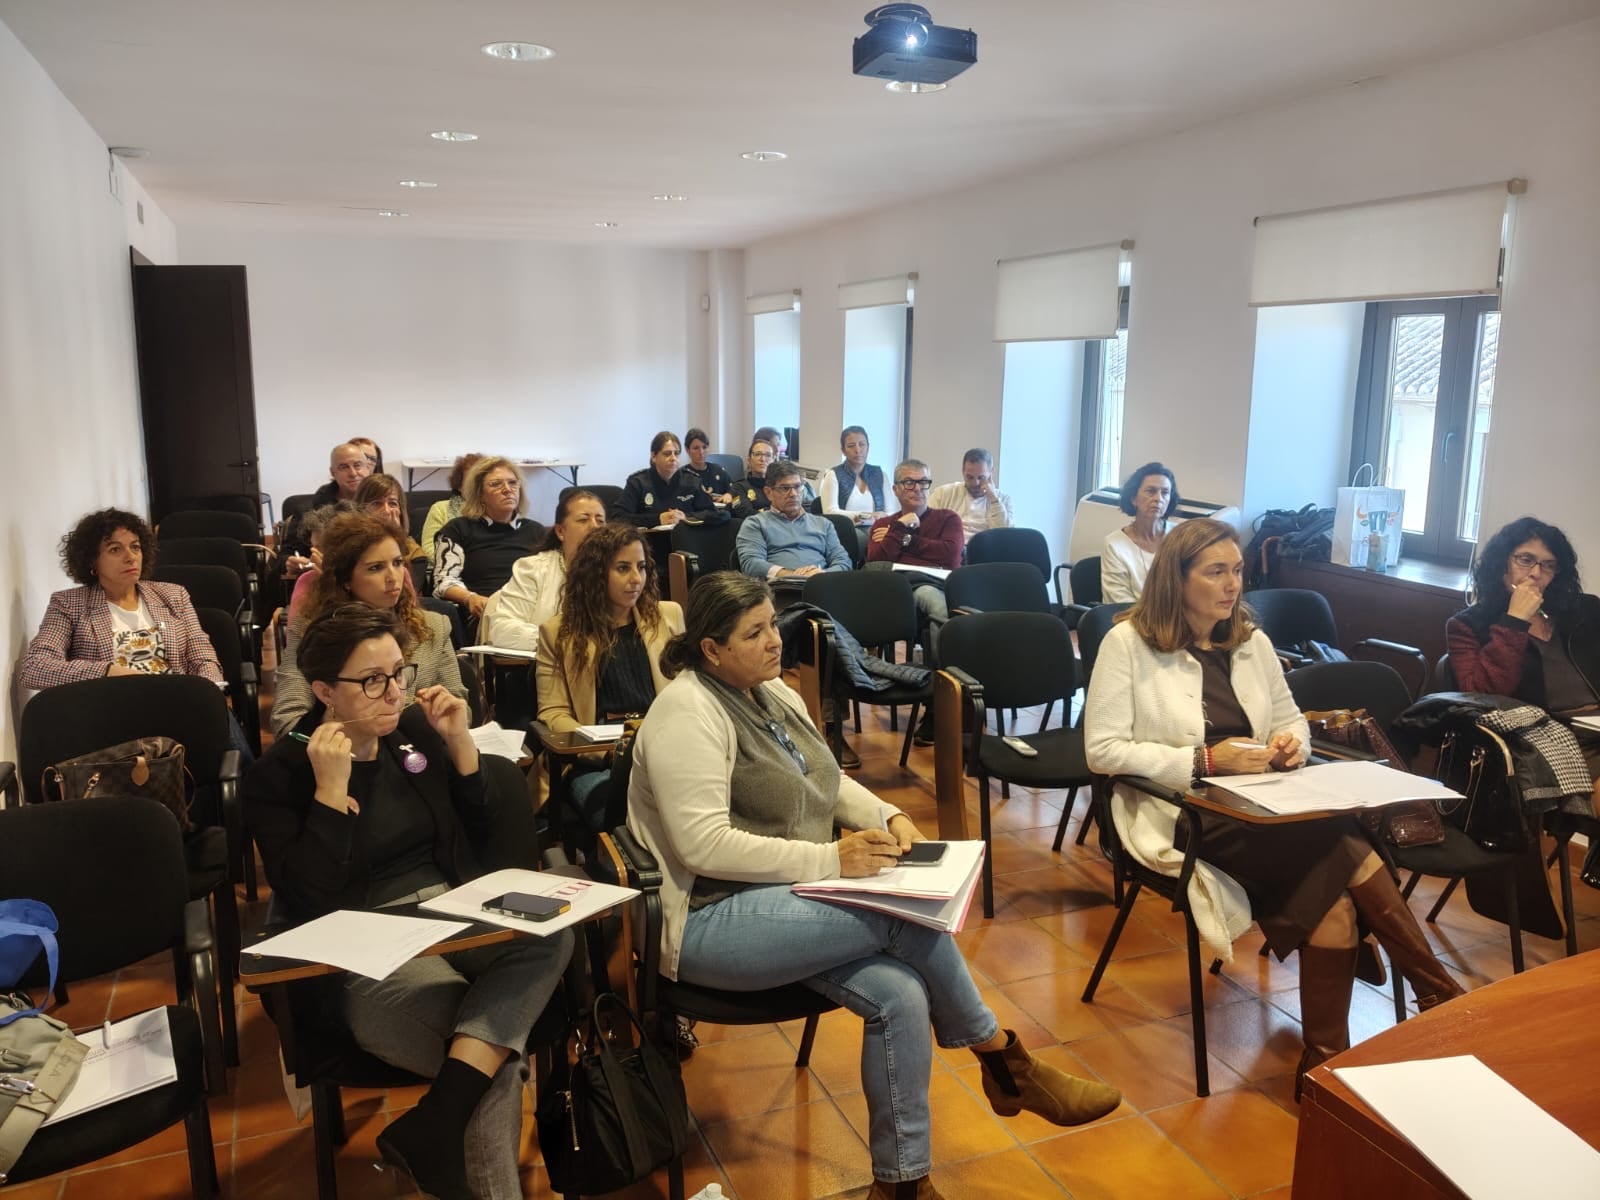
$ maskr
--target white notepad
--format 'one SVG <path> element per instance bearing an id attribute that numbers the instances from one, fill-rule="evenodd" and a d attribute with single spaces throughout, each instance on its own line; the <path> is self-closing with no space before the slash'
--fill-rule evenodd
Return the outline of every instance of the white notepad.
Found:
<path id="1" fill-rule="evenodd" d="M 110 1025 L 108 1030 L 97 1028 L 76 1036 L 89 1050 L 70 1092 L 45 1121 L 47 1126 L 176 1081 L 177 1073 L 168 1018 L 165 1008 L 158 1008 Z"/>

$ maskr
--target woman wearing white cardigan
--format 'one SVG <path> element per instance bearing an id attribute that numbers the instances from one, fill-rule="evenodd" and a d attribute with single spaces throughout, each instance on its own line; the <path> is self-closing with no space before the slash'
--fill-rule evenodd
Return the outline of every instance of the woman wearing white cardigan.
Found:
<path id="1" fill-rule="evenodd" d="M 1102 774 L 1143 776 L 1176 791 L 1203 776 L 1295 769 L 1306 761 L 1309 731 L 1293 700 L 1270 642 L 1241 603 L 1242 559 L 1236 532 L 1225 523 L 1204 519 L 1184 523 L 1164 537 L 1139 600 L 1105 640 L 1096 660 L 1085 711 L 1086 752 L 1090 769 Z M 1231 959 L 1231 942 L 1255 919 L 1280 960 L 1298 948 L 1304 1049 L 1298 1075 L 1349 1046 L 1348 1011 L 1359 959 L 1363 978 L 1382 983 L 1382 967 L 1368 946 L 1358 943 L 1357 915 L 1377 938 L 1426 1009 L 1460 994 L 1462 990 L 1433 954 L 1387 870 L 1352 816 L 1275 825 L 1251 825 L 1218 817 L 1204 823 L 1189 897 L 1201 935 L 1224 959 Z M 1186 846 L 1176 844 L 1176 808 L 1130 788 L 1118 787 L 1112 797 L 1112 816 L 1127 850 L 1146 867 L 1177 876 Z"/>

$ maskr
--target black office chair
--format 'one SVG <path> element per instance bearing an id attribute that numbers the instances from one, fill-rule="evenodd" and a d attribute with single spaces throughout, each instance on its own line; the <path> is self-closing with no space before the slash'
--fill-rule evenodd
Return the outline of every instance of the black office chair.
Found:
<path id="1" fill-rule="evenodd" d="M 249 655 L 253 646 L 252 614 L 245 604 L 244 584 L 232 567 L 209 564 L 172 564 L 159 560 L 149 575 L 153 581 L 177 584 L 188 592 L 191 603 L 197 610 L 204 607 L 220 610 L 228 614 L 234 626 L 234 640 L 238 643 L 241 655 Z"/>
<path id="2" fill-rule="evenodd" d="M 946 623 L 940 636 L 940 669 L 961 684 L 965 705 L 973 714 L 964 766 L 979 779 L 980 835 L 988 851 L 991 847 L 990 778 L 1039 789 L 1069 788 L 1054 846 L 1058 852 L 1079 789 L 1093 781 L 1085 759 L 1083 729 L 1066 727 L 1018 736 L 1037 752 L 1033 757 L 1023 756 L 986 729 L 985 708 L 1022 708 L 1061 701 L 1064 717 L 1070 710 L 1070 699 L 1079 686 L 1070 633 L 1059 619 L 1047 613 L 997 612 L 959 616 Z M 985 917 L 993 917 L 992 852 L 985 855 L 983 870 L 983 909 Z"/>
<path id="3" fill-rule="evenodd" d="M 447 489 L 418 489 L 406 493 L 407 507 L 412 508 L 421 507 L 424 512 L 434 504 L 443 501 L 448 501 L 454 493 Z M 414 528 L 420 530 L 420 525 L 414 525 Z"/>
<path id="4" fill-rule="evenodd" d="M 858 526 L 850 516 L 842 513 L 822 514 L 833 524 L 842 545 L 851 558 L 853 568 L 860 569 L 866 560 L 867 528 Z M 820 499 L 817 503 L 820 509 Z"/>
<path id="5" fill-rule="evenodd" d="M 260 723 L 259 677 L 254 664 L 244 659 L 237 637 L 237 627 L 232 617 L 221 609 L 196 605 L 196 613 L 202 628 L 215 649 L 228 690 L 228 701 L 245 735 L 253 754 L 259 758 L 262 751 Z"/>
<path id="6" fill-rule="evenodd" d="M 238 512 L 213 510 L 180 510 L 171 512 L 162 518 L 157 529 L 158 537 L 165 540 L 205 537 L 227 537 L 244 545 L 261 544 L 261 532 L 259 519 Z"/>
<path id="7" fill-rule="evenodd" d="M 1070 601 L 1066 607 L 1069 627 L 1076 628 L 1083 615 L 1090 609 L 1103 603 L 1102 576 L 1102 556 L 1088 556 L 1070 565 L 1069 581 Z"/>
<path id="8" fill-rule="evenodd" d="M 1286 588 L 1269 588 L 1245 592 L 1243 599 L 1288 670 L 1319 660 L 1311 653 L 1311 643 L 1319 643 L 1339 653 L 1339 634 L 1332 607 L 1322 594 L 1308 589 Z M 1404 677 L 1409 675 L 1414 682 L 1406 684 L 1413 699 L 1419 692 L 1427 672 L 1426 658 L 1418 648 L 1384 639 L 1367 638 L 1351 647 L 1349 658 L 1386 662 Z"/>
<path id="9" fill-rule="evenodd" d="M 735 519 L 711 526 L 678 523 L 670 533 L 671 550 L 668 569 L 669 597 L 681 604 L 686 603 L 690 588 L 701 575 L 724 570 L 738 570 L 735 545 L 742 519 Z"/>
<path id="10" fill-rule="evenodd" d="M 184 852 L 175 820 L 155 801 L 89 798 L 66 804 L 26 806 L 0 811 L 0 896 L 33 898 L 49 905 L 58 919 L 59 983 L 69 983 L 102 976 L 167 950 L 172 956 L 177 1005 L 166 1007 L 177 1073 L 175 1081 L 37 1130 L 4 1182 L 20 1184 L 102 1159 L 139 1143 L 182 1121 L 185 1127 L 191 1190 L 196 1199 L 219 1194 L 205 1084 L 210 1071 L 215 1093 L 222 1074 L 210 933 L 202 901 L 189 901 L 184 880 Z M 22 984 L 42 988 L 49 978 L 42 958 Z"/>
<path id="11" fill-rule="evenodd" d="M 238 513 L 253 519 L 256 523 L 259 532 L 263 499 L 270 501 L 270 497 L 256 494 L 233 493 L 229 494 L 214 494 L 179 498 L 166 509 L 167 513 L 183 511 L 210 510 Z"/>
<path id="12" fill-rule="evenodd" d="M 584 484 L 583 489 L 592 493 L 599 499 L 608 515 L 624 490 L 620 485 L 597 484 Z"/>
<path id="13" fill-rule="evenodd" d="M 826 572 L 807 579 L 801 595 L 802 602 L 822 608 L 866 649 L 882 648 L 888 654 L 896 643 L 903 641 L 910 647 L 918 638 L 919 618 L 911 586 L 903 574 L 889 571 Z M 841 672 L 833 671 L 833 653 L 826 653 L 821 664 L 823 694 L 836 702 L 837 714 L 828 731 L 831 748 L 837 760 L 843 751 L 843 701 L 890 706 L 892 715 L 900 704 L 911 706 L 899 763 L 906 766 L 920 710 L 932 701 L 932 679 L 920 686 L 896 683 L 880 690 L 853 686 Z"/>
<path id="14" fill-rule="evenodd" d="M 223 566 L 233 570 L 240 580 L 251 621 L 249 658 L 259 666 L 261 662 L 261 637 L 271 610 L 264 596 L 260 579 L 245 547 L 229 537 L 208 536 L 189 538 L 158 538 L 156 555 L 158 567 L 197 565 Z"/>
<path id="15" fill-rule="evenodd" d="M 728 474 L 730 479 L 737 479 L 744 476 L 746 468 L 745 460 L 738 455 L 730 454 L 717 454 L 709 453 L 705 456 L 708 462 L 721 466 Z"/>
<path id="16" fill-rule="evenodd" d="M 1070 569 L 1065 563 L 1052 567 L 1048 544 L 1040 531 L 1026 528 L 1003 528 L 980 531 L 967 545 L 965 562 L 970 565 L 991 562 L 1028 562 L 1035 566 L 1043 580 L 1054 585 L 1055 603 L 1064 607 L 1061 576 Z"/>
<path id="17" fill-rule="evenodd" d="M 1087 705 L 1087 692 L 1101 642 L 1114 626 L 1118 615 L 1133 606 L 1126 602 L 1098 605 L 1083 614 L 1077 627 L 1077 637 L 1081 679 L 1085 694 L 1085 703 L 1079 714 L 1078 724 L 1080 728 Z M 1093 805 L 1090 813 L 1081 823 L 1074 843 L 1085 845 L 1091 824 L 1099 825 L 1104 815 L 1101 805 Z M 1053 845 L 1059 852 L 1071 807 L 1065 809 Z M 1114 873 L 1113 880 L 1113 900 L 1120 903 L 1122 896 L 1122 878 Z"/>
<path id="18" fill-rule="evenodd" d="M 1021 612 L 1050 614 L 1052 609 L 1046 585 L 1031 564 L 1018 562 L 989 562 L 963 566 L 952 571 L 945 581 L 946 603 L 952 615 L 962 612 Z"/>
<path id="19" fill-rule="evenodd" d="M 139 737 L 168 736 L 184 744 L 186 767 L 194 783 L 190 815 L 194 828 L 183 840 L 190 900 L 211 897 L 222 1005 L 222 1044 L 229 1065 L 239 1062 L 233 996 L 239 948 L 239 921 L 234 884 L 245 882 L 243 859 L 246 843 L 239 800 L 240 754 L 230 747 L 225 699 L 214 683 L 200 676 L 169 675 L 104 677 L 57 686 L 36 694 L 22 710 L 18 732 L 19 764 L 24 795 L 31 804 L 60 799 L 45 773 L 55 763 Z"/>

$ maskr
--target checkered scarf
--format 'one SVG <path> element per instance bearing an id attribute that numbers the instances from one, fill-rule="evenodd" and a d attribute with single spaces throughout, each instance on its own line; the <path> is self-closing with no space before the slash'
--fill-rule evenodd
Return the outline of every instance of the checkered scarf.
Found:
<path id="1" fill-rule="evenodd" d="M 1594 816 L 1591 796 L 1592 782 L 1585 758 L 1573 733 L 1541 708 L 1529 704 L 1489 712 L 1478 718 L 1480 726 L 1502 736 L 1512 748 L 1522 786 L 1523 800 L 1537 811 L 1559 806 L 1568 811 Z"/>

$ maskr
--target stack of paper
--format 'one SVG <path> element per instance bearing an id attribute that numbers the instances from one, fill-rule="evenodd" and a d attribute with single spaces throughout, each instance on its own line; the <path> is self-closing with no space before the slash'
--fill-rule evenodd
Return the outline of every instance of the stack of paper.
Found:
<path id="1" fill-rule="evenodd" d="M 354 910 L 338 910 L 247 947 L 245 953 L 325 963 L 375 979 L 384 979 L 405 962 L 467 927 L 462 923 Z"/>
<path id="2" fill-rule="evenodd" d="M 480 754 L 489 754 L 516 760 L 528 757 L 524 736 L 520 731 L 503 729 L 497 722 L 491 721 L 481 726 L 472 728 L 469 732 Z"/>
<path id="3" fill-rule="evenodd" d="M 178 1078 L 166 1008 L 157 1008 L 131 1018 L 76 1035 L 89 1050 L 70 1092 L 43 1123 L 48 1126 L 112 1103 L 174 1082 Z"/>
<path id="4" fill-rule="evenodd" d="M 1374 762 L 1354 761 L 1322 764 L 1293 771 L 1206 777 L 1203 781 L 1239 795 L 1276 814 L 1286 814 L 1380 807 L 1410 800 L 1462 800 L 1462 795 L 1434 780 L 1427 779 Z"/>
<path id="5" fill-rule="evenodd" d="M 610 724 L 582 725 L 575 730 L 576 735 L 585 741 L 594 742 L 615 741 L 620 739 L 625 731 L 625 727 L 622 723 Z"/>
<path id="6" fill-rule="evenodd" d="M 466 918 L 540 936 L 547 936 L 639 896 L 636 890 L 560 874 L 511 868 L 494 872 L 421 904 L 422 909 Z M 536 921 L 482 910 L 484 902 L 512 891 L 560 898 L 570 903 L 569 911 L 551 919 Z"/>
<path id="7" fill-rule="evenodd" d="M 941 580 L 947 579 L 951 572 L 950 569 L 939 568 L 930 566 L 920 566 L 896 562 L 892 566 L 892 570 L 917 573 L 927 575 Z"/>
<path id="8" fill-rule="evenodd" d="M 1572 718 L 1572 723 L 1575 727 L 1589 731 L 1600 732 L 1600 715 L 1583 715 Z"/>
<path id="9" fill-rule="evenodd" d="M 536 661 L 537 656 L 535 651 L 496 646 L 491 644 L 480 644 L 463 647 L 462 653 L 487 655 L 491 657 L 500 658 L 522 659 L 531 662 Z"/>
<path id="10" fill-rule="evenodd" d="M 943 861 L 933 866 L 900 866 L 871 877 L 854 879 L 835 879 L 793 884 L 793 893 L 820 900 L 872 909 L 930 928 L 952 933 L 961 932 L 982 868 L 984 845 L 983 841 L 950 841 Z"/>

